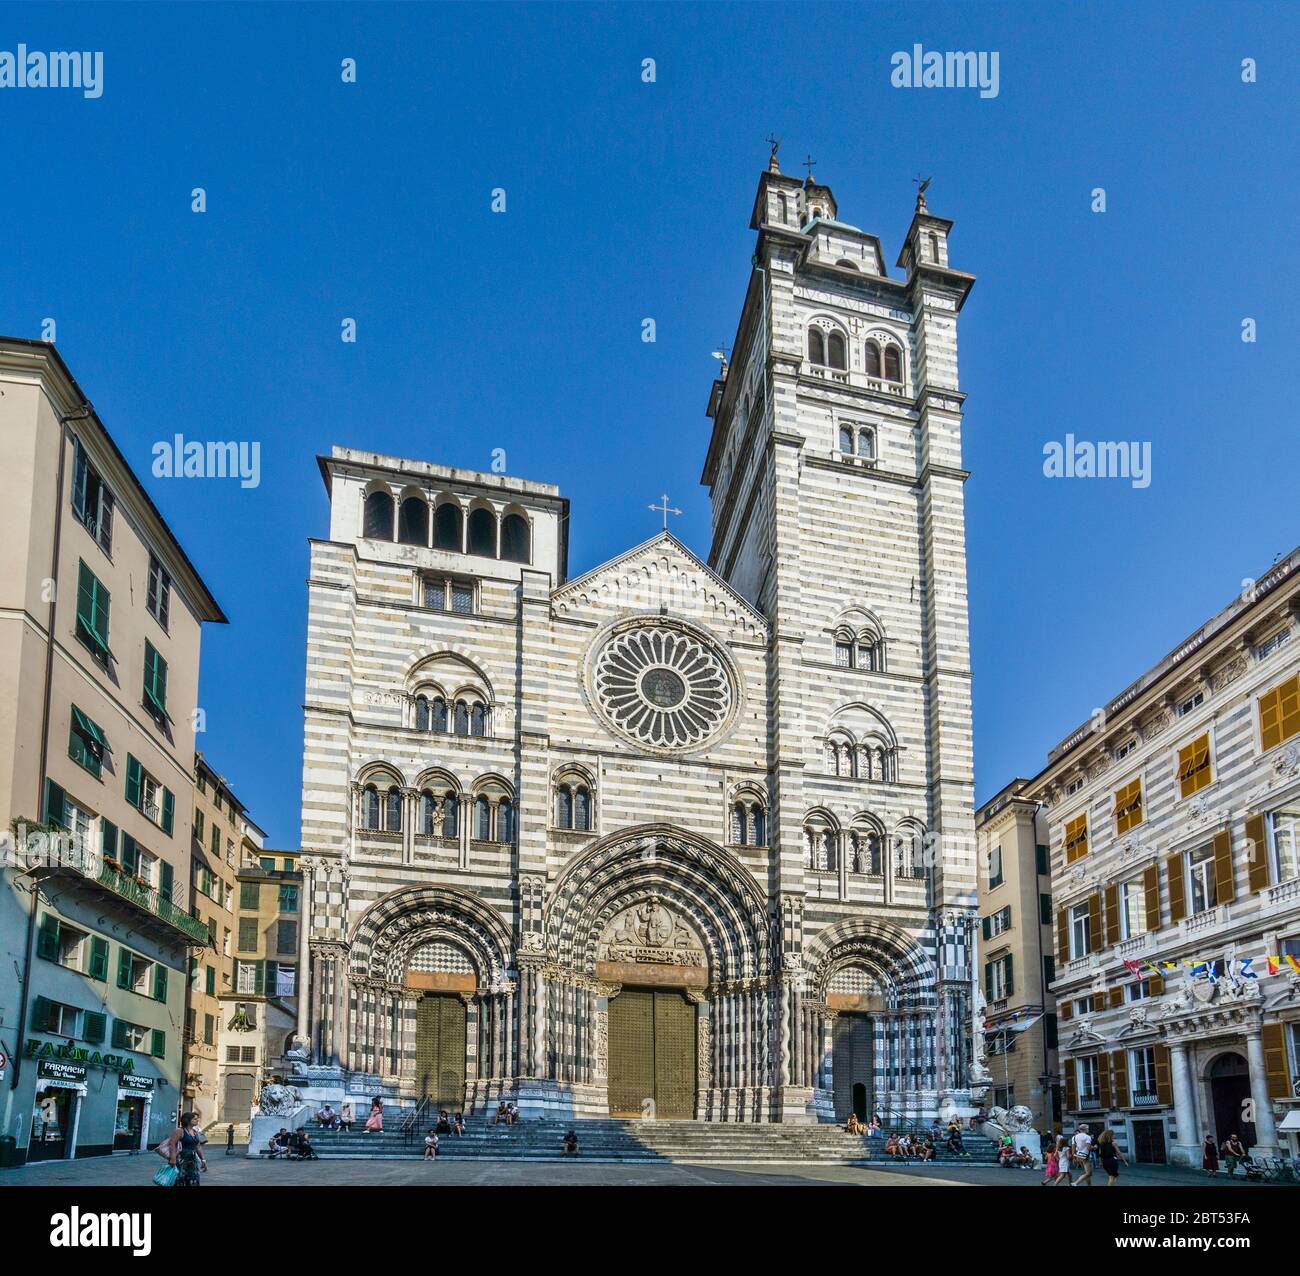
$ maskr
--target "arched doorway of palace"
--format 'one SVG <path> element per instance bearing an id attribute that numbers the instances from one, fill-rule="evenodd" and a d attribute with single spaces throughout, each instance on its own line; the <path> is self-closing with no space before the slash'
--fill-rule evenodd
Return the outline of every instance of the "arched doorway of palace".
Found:
<path id="1" fill-rule="evenodd" d="M 1210 1065 L 1206 1074 L 1208 1080 L 1217 1143 L 1221 1144 L 1235 1132 L 1249 1149 L 1256 1139 L 1254 1122 L 1245 1119 L 1245 1114 L 1250 1111 L 1249 1102 L 1251 1097 L 1249 1071 L 1246 1059 L 1240 1053 L 1228 1052 L 1218 1056 Z"/>

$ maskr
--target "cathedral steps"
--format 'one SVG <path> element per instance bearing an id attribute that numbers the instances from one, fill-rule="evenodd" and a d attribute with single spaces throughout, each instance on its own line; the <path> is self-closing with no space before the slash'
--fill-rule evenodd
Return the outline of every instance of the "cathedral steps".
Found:
<path id="1" fill-rule="evenodd" d="M 569 1128 L 577 1131 L 582 1160 L 634 1163 L 733 1163 L 808 1164 L 884 1162 L 883 1139 L 848 1135 L 837 1125 L 730 1124 L 687 1121 L 528 1121 L 509 1126 L 493 1126 L 477 1119 L 468 1124 L 464 1136 L 440 1135 L 439 1159 L 563 1161 L 562 1137 Z M 322 1159 L 414 1159 L 422 1156 L 424 1129 L 408 1137 L 393 1122 L 384 1132 L 311 1131 L 312 1142 Z M 992 1162 L 993 1146 L 987 1139 L 967 1137 L 968 1159 L 939 1149 L 936 1164 Z"/>

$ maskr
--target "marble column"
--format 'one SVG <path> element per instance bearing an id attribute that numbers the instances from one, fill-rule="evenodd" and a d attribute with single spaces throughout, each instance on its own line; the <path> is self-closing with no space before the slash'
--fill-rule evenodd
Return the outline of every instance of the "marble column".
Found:
<path id="1" fill-rule="evenodd" d="M 1252 1153 L 1266 1157 L 1277 1157 L 1281 1154 L 1271 1102 L 1268 1092 L 1266 1067 L 1260 1027 L 1256 1026 L 1247 1030 L 1245 1034 L 1251 1097 L 1254 1109 L 1256 1142 Z"/>
<path id="2" fill-rule="evenodd" d="M 1174 1042 L 1170 1048 L 1174 1113 L 1177 1130 L 1175 1144 L 1170 1153 L 1171 1163 L 1183 1165 L 1195 1165 L 1199 1163 L 1200 1143 L 1199 1125 L 1187 1046 L 1186 1042 Z"/>

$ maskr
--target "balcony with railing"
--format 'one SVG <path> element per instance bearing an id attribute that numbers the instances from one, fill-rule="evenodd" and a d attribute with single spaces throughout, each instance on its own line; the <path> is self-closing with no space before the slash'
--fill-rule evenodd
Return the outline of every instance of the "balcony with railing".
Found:
<path id="1" fill-rule="evenodd" d="M 1132 1106 L 1136 1108 L 1141 1107 L 1152 1107 L 1159 1106 L 1160 1100 L 1157 1092 L 1153 1090 L 1141 1089 L 1135 1089 L 1132 1093 Z"/>
<path id="2" fill-rule="evenodd" d="M 101 903 L 107 898 L 130 905 L 136 926 L 164 942 L 206 945 L 210 942 L 209 928 L 155 888 L 127 871 L 114 861 L 91 853 L 71 842 L 66 846 L 52 851 L 28 867 L 32 875 L 43 880 L 57 880 L 73 892 L 97 897 Z"/>

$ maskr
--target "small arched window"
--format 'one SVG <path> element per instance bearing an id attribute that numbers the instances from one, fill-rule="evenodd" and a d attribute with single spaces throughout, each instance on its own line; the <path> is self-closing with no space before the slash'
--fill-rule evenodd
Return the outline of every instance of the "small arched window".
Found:
<path id="1" fill-rule="evenodd" d="M 878 379 L 882 378 L 882 363 L 880 345 L 874 341 L 867 341 L 865 345 L 865 370 L 868 377 Z"/>
<path id="2" fill-rule="evenodd" d="M 838 259 L 835 264 L 841 267 L 845 267 L 856 270 L 858 267 L 856 263 L 848 259 Z"/>
<path id="3" fill-rule="evenodd" d="M 530 562 L 530 535 L 527 521 L 521 514 L 511 513 L 504 518 L 501 529 L 501 558 L 507 561 L 526 563 Z"/>
<path id="4" fill-rule="evenodd" d="M 556 794 L 556 824 L 558 828 L 568 829 L 573 827 L 573 803 L 571 791 L 566 787 L 559 787 Z"/>
<path id="5" fill-rule="evenodd" d="M 573 827 L 579 831 L 591 831 L 591 804 L 589 791 L 584 787 L 580 787 L 575 791 L 573 806 L 574 815 L 573 820 Z"/>
<path id="6" fill-rule="evenodd" d="M 478 840 L 485 841 L 491 840 L 491 805 L 486 797 L 479 797 L 475 803 L 475 835 Z"/>
<path id="7" fill-rule="evenodd" d="M 889 345 L 884 352 L 884 375 L 886 380 L 893 382 L 902 382 L 901 354 L 897 346 Z"/>
<path id="8" fill-rule="evenodd" d="M 426 790 L 421 792 L 419 807 L 419 822 L 418 826 L 420 834 L 424 836 L 433 836 L 435 832 L 435 816 L 436 802 L 432 793 Z"/>
<path id="9" fill-rule="evenodd" d="M 471 512 L 468 525 L 468 552 L 472 555 L 495 558 L 497 550 L 496 541 L 497 523 L 494 515 L 489 509 L 479 508 Z"/>
<path id="10" fill-rule="evenodd" d="M 839 429 L 839 451 L 844 454 L 850 455 L 854 452 L 853 430 L 847 426 L 841 426 Z"/>
<path id="11" fill-rule="evenodd" d="M 391 832 L 399 832 L 402 828 L 402 796 L 401 791 L 397 786 L 389 787 L 386 797 L 386 811 L 385 828 Z"/>
<path id="12" fill-rule="evenodd" d="M 457 701 L 455 707 L 454 733 L 459 736 L 467 736 L 469 732 L 469 715 L 468 708 L 465 702 Z"/>
<path id="13" fill-rule="evenodd" d="M 431 708 L 430 729 L 436 733 L 443 733 L 447 731 L 448 720 L 447 703 L 442 697 L 437 697 L 433 700 Z"/>
<path id="14" fill-rule="evenodd" d="M 393 537 L 394 503 L 391 495 L 384 491 L 375 491 L 368 495 L 365 502 L 363 533 L 366 538 L 391 541 Z"/>
<path id="15" fill-rule="evenodd" d="M 847 370 L 847 347 L 843 333 L 833 331 L 829 336 L 827 346 L 827 362 L 832 369 L 839 370 Z"/>
<path id="16" fill-rule="evenodd" d="M 475 702 L 472 706 L 470 713 L 470 736 L 483 737 L 486 733 L 486 708 L 481 702 Z"/>
<path id="17" fill-rule="evenodd" d="M 756 806 L 753 811 L 754 845 L 762 847 L 767 844 L 767 833 L 765 812 L 761 806 Z"/>
<path id="18" fill-rule="evenodd" d="M 370 831 L 377 831 L 380 827 L 380 804 L 379 795 L 375 785 L 367 785 L 363 791 L 362 802 L 362 824 L 364 829 Z"/>
<path id="19" fill-rule="evenodd" d="M 809 360 L 812 364 L 822 366 L 826 365 L 826 345 L 825 336 L 820 329 L 814 327 L 809 330 L 808 346 L 809 350 Z"/>
<path id="20" fill-rule="evenodd" d="M 463 549 L 463 516 L 460 507 L 453 502 L 444 502 L 436 508 L 434 522 L 434 548 L 460 553 Z"/>
<path id="21" fill-rule="evenodd" d="M 507 798 L 500 801 L 497 808 L 497 841 L 504 843 L 514 843 L 514 810 L 512 802 Z"/>
<path id="22" fill-rule="evenodd" d="M 834 654 L 836 667 L 851 668 L 854 664 L 854 647 L 851 636 L 837 633 L 834 644 Z"/>
<path id="23" fill-rule="evenodd" d="M 740 803 L 736 803 L 732 809 L 731 828 L 731 840 L 733 844 L 744 845 L 746 841 L 746 829 L 747 823 L 745 807 Z"/>
<path id="24" fill-rule="evenodd" d="M 429 701 L 422 695 L 417 697 L 415 704 L 415 726 L 417 730 L 424 731 L 429 730 Z"/>
<path id="25" fill-rule="evenodd" d="M 875 459 L 875 440 L 874 431 L 867 429 L 863 429 L 858 432 L 857 443 L 857 455 L 862 458 L 869 459 Z"/>
<path id="26" fill-rule="evenodd" d="M 443 798 L 443 812 L 442 833 L 443 837 L 453 839 L 458 836 L 458 822 L 459 800 L 456 794 L 448 792 Z"/>
<path id="27" fill-rule="evenodd" d="M 401 503 L 399 514 L 399 543 L 422 546 L 428 545 L 428 507 L 424 500 L 415 496 L 407 496 Z"/>

